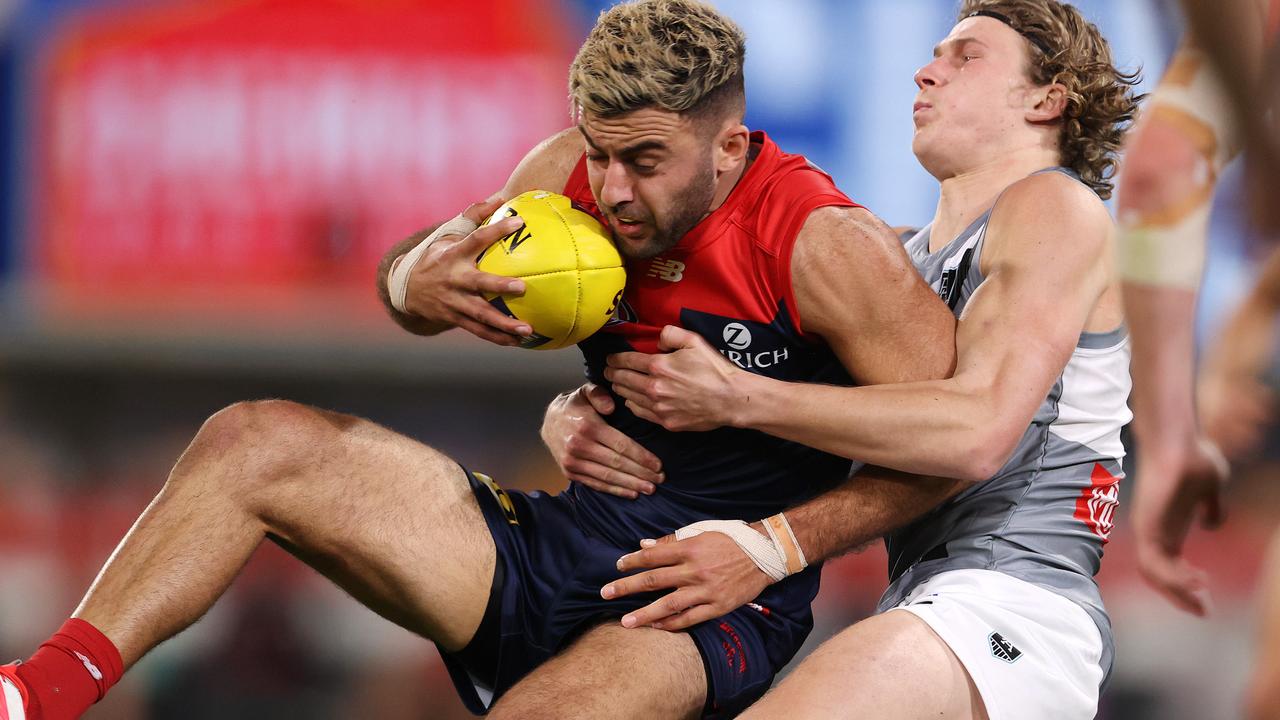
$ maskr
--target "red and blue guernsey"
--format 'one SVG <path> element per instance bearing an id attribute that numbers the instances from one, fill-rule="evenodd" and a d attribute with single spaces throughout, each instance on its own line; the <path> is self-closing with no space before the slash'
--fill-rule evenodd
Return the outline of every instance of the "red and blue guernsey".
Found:
<path id="1" fill-rule="evenodd" d="M 855 206 L 826 175 L 801 156 L 785 154 L 761 132 L 750 136 L 757 156 L 723 205 L 695 226 L 672 250 L 651 259 L 627 261 L 627 286 L 616 316 L 603 330 L 580 344 L 591 381 L 609 386 L 602 374 L 608 354 L 631 350 L 654 353 L 662 327 L 673 324 L 697 333 L 742 369 L 780 380 L 837 384 L 852 382 L 838 359 L 823 342 L 803 333 L 791 282 L 791 255 L 796 236 L 812 211 L 823 206 Z M 667 479 L 656 494 L 631 501 L 579 488 L 573 491 L 584 524 L 609 538 L 654 537 L 707 516 L 753 520 L 779 512 L 848 475 L 849 461 L 755 431 L 725 428 L 707 432 L 671 432 L 631 414 L 620 401 L 609 422 L 661 458 Z M 588 184 L 585 157 L 573 172 L 563 192 L 586 211 L 603 220 Z"/>
<path id="2" fill-rule="evenodd" d="M 599 589 L 619 577 L 617 558 L 638 548 L 640 539 L 662 537 L 685 525 L 705 519 L 758 519 L 783 510 L 848 477 L 850 461 L 753 431 L 726 428 L 707 432 L 671 432 L 634 416 L 620 403 L 608 421 L 662 458 L 666 479 L 654 495 L 626 501 L 576 484 L 558 495 L 504 491 L 486 475 L 468 474 L 496 546 L 498 559 L 489 606 L 473 641 L 461 652 L 441 651 L 463 698 L 476 713 L 592 626 L 610 622 L 657 599 L 655 593 L 603 600 Z M 723 205 L 697 225 L 669 252 L 648 260 L 629 262 L 627 287 L 613 322 L 581 345 L 590 379 L 607 386 L 602 374 L 608 354 L 630 350 L 656 352 L 660 329 L 671 323 L 699 333 L 744 370 L 783 380 L 849 384 L 849 376 L 827 346 L 803 332 L 792 292 L 790 258 L 796 236 L 812 210 L 826 206 L 856 206 L 820 171 L 802 157 L 784 154 L 762 132 L 751 135 L 755 159 Z M 704 662 L 708 684 L 704 717 L 732 717 L 765 692 L 778 671 L 795 655 L 812 628 L 810 605 L 818 590 L 819 568 L 814 566 L 767 588 L 753 603 L 688 630 Z M 587 180 L 585 158 L 577 166 L 563 191 L 582 208 L 600 217 Z"/>

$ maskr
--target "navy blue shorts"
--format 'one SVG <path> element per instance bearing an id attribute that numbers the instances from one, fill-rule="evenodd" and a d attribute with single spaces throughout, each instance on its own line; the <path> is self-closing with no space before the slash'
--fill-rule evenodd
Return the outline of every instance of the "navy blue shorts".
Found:
<path id="1" fill-rule="evenodd" d="M 623 548 L 589 535 L 576 523 L 570 497 L 505 491 L 485 475 L 466 472 L 498 550 L 495 575 L 488 607 L 477 633 L 467 647 L 455 653 L 440 651 L 460 696 L 472 712 L 483 714 L 491 703 L 530 672 L 588 630 L 648 604 L 662 594 L 639 595 L 607 601 L 599 595 L 602 586 L 622 576 L 616 569 L 616 560 L 639 546 Z M 688 630 L 700 652 L 708 680 L 704 718 L 733 717 L 766 692 L 777 672 L 794 656 L 813 627 L 809 605 L 817 590 L 817 567 L 770 586 L 755 602 Z"/>

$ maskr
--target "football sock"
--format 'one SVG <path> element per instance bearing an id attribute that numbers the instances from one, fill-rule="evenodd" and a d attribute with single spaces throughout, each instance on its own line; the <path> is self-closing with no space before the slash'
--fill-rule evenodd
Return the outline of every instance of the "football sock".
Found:
<path id="1" fill-rule="evenodd" d="M 17 673 L 28 689 L 29 715 L 34 720 L 76 720 L 92 705 L 103 698 L 107 692 L 120 678 L 123 672 L 123 664 L 118 650 L 110 640 L 92 625 L 82 620 L 71 618 L 24 663 L 18 666 Z"/>

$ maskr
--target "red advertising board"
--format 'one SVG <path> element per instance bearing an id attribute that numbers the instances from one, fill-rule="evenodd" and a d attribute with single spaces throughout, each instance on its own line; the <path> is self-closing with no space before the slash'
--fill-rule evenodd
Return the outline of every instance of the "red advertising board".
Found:
<path id="1" fill-rule="evenodd" d="M 50 43 L 42 63 L 35 137 L 36 207 L 30 233 L 32 270 L 61 313 L 121 312 L 128 314 L 255 313 L 326 297 L 365 317 L 377 308 L 372 286 L 377 259 L 396 240 L 497 190 L 525 151 L 570 121 L 565 81 L 578 27 L 558 3 L 539 0 L 200 0 L 132 5 L 71 16 Z"/>

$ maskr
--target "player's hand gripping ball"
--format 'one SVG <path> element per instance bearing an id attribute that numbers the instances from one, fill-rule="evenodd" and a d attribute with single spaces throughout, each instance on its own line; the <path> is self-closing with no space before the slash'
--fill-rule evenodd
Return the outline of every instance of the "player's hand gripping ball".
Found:
<path id="1" fill-rule="evenodd" d="M 484 272 L 523 279 L 526 290 L 522 295 L 486 295 L 486 299 L 501 311 L 530 325 L 534 333 L 520 344 L 524 348 L 557 349 L 575 344 L 596 332 L 612 317 L 625 285 L 625 273 L 620 255 L 607 229 L 592 216 L 574 207 L 568 197 L 547 191 L 530 191 L 519 195 L 500 207 L 485 221 L 485 225 L 516 214 L 524 220 L 524 226 L 494 243 L 479 256 L 476 267 Z"/>

